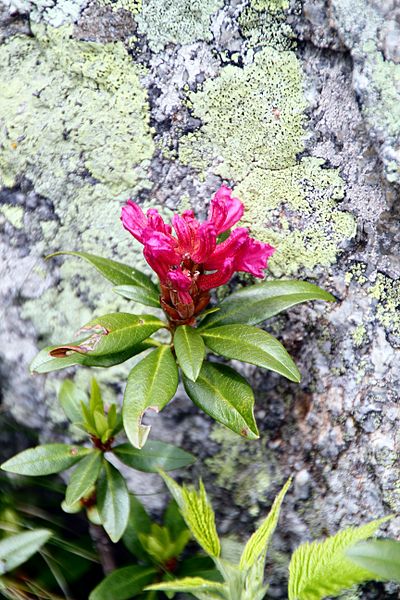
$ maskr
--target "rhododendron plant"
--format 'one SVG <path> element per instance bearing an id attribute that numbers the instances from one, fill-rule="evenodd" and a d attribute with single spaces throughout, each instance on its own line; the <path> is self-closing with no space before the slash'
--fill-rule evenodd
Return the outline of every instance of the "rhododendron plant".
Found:
<path id="1" fill-rule="evenodd" d="M 258 438 L 258 429 L 254 417 L 254 396 L 251 388 L 243 376 L 226 364 L 207 359 L 208 352 L 249 363 L 275 372 L 294 382 L 300 381 L 300 373 L 286 350 L 277 339 L 256 325 L 292 306 L 308 300 L 334 300 L 330 294 L 307 282 L 292 280 L 273 280 L 243 287 L 207 310 L 212 290 L 227 283 L 235 272 L 245 272 L 261 279 L 275 248 L 251 237 L 247 228 L 236 226 L 243 215 L 244 207 L 227 186 L 222 186 L 211 200 L 207 219 L 201 223 L 190 210 L 174 215 L 170 226 L 153 207 L 145 213 L 138 204 L 129 200 L 122 209 L 122 225 L 142 244 L 145 259 L 157 276 L 158 282 L 131 266 L 83 252 L 58 252 L 84 258 L 114 285 L 114 291 L 129 300 L 163 310 L 166 320 L 152 314 L 112 313 L 94 319 L 79 329 L 76 340 L 43 349 L 32 363 L 32 370 L 41 373 L 72 366 L 109 367 L 146 352 L 130 371 L 125 391 L 122 414 L 124 428 L 130 442 L 137 448 L 143 448 L 151 427 L 141 423 L 147 409 L 162 410 L 175 395 L 180 377 L 191 400 L 213 418 L 248 439 Z M 166 328 L 171 338 L 166 341 L 165 334 L 157 339 L 157 332 Z"/>
<path id="2" fill-rule="evenodd" d="M 263 278 L 268 259 L 276 251 L 273 247 L 250 237 L 247 228 L 237 228 L 221 243 L 217 243 L 218 236 L 226 232 L 240 220 L 245 209 L 239 199 L 232 197 L 230 188 L 222 186 L 212 198 L 207 221 L 201 223 L 196 219 L 192 210 L 186 210 L 180 215 L 175 215 L 172 220 L 174 235 L 171 226 L 165 223 L 156 209 L 149 209 L 145 215 L 140 207 L 130 200 L 123 208 L 121 219 L 124 227 L 140 242 L 144 245 L 144 255 L 147 262 L 159 277 L 161 293 L 161 305 L 171 323 L 193 325 L 196 317 L 210 302 L 210 290 L 227 283 L 236 271 L 248 272 L 256 277 Z"/>

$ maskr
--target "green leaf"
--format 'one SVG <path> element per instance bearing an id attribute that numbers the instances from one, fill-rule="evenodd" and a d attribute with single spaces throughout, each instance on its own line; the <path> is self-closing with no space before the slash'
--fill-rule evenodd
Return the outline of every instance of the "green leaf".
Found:
<path id="1" fill-rule="evenodd" d="M 52 444 L 42 445 L 28 449 L 16 455 L 1 465 L 2 470 L 23 475 L 38 476 L 57 473 L 68 468 L 92 452 L 91 448 L 80 447 L 69 445 L 56 443 Z"/>
<path id="2" fill-rule="evenodd" d="M 392 581 L 400 582 L 400 542 L 388 539 L 384 540 L 379 539 L 365 542 L 361 542 L 351 547 L 346 551 L 346 555 L 349 559 L 360 567 L 366 569 L 374 574 L 377 578 Z"/>
<path id="3" fill-rule="evenodd" d="M 46 543 L 53 533 L 45 529 L 36 529 L 36 530 L 20 533 L 5 538 L 0 541 L 0 576 L 14 569 L 26 561 L 39 550 L 42 545 Z"/>
<path id="4" fill-rule="evenodd" d="M 72 506 L 82 498 L 85 497 L 94 485 L 98 477 L 102 464 L 102 453 L 98 450 L 93 450 L 90 454 L 80 461 L 80 462 L 73 472 L 70 478 L 66 493 L 65 501 L 66 507 Z"/>
<path id="5" fill-rule="evenodd" d="M 196 381 L 202 365 L 205 354 L 205 347 L 202 338 L 195 328 L 186 325 L 177 327 L 174 337 L 174 346 L 179 365 L 186 376 L 193 381 Z"/>
<path id="6" fill-rule="evenodd" d="M 104 528 L 113 542 L 117 542 L 122 536 L 126 528 L 128 522 L 130 503 L 128 490 L 124 479 L 117 469 L 108 462 L 104 460 L 104 468 L 100 475 L 97 488 L 97 506 L 101 519 Z"/>
<path id="7" fill-rule="evenodd" d="M 101 439 L 105 433 L 109 430 L 108 427 L 108 421 L 106 416 L 102 413 L 96 410 L 93 414 L 97 436 Z"/>
<path id="8" fill-rule="evenodd" d="M 159 291 L 152 289 L 145 288 L 135 285 L 125 285 L 121 286 L 117 286 L 113 288 L 113 291 L 119 295 L 123 296 L 125 298 L 151 307 L 160 308 L 160 295 Z"/>
<path id="9" fill-rule="evenodd" d="M 148 276 L 134 268 L 125 264 L 84 252 L 65 251 L 61 251 L 52 254 L 46 257 L 48 259 L 56 256 L 65 255 L 76 256 L 84 259 L 97 269 L 105 278 L 115 285 L 136 285 L 151 290 L 157 290 L 157 288 Z"/>
<path id="10" fill-rule="evenodd" d="M 321 600 L 328 596 L 334 596 L 354 585 L 376 578 L 373 573 L 364 568 L 358 566 L 347 558 L 345 552 L 358 541 L 364 540 L 374 535 L 379 526 L 388 519 L 384 518 L 356 528 L 352 527 L 341 531 L 335 535 L 321 542 L 305 543 L 298 547 L 292 556 L 289 568 L 289 583 L 288 588 L 289 600 Z"/>
<path id="11" fill-rule="evenodd" d="M 249 569 L 256 564 L 260 564 L 263 572 L 269 542 L 276 528 L 278 521 L 282 502 L 291 484 L 291 480 L 289 479 L 275 500 L 270 512 L 259 528 L 253 534 L 248 541 L 243 551 L 240 561 L 240 568 L 244 570 Z"/>
<path id="12" fill-rule="evenodd" d="M 188 466 L 194 463 L 196 459 L 193 455 L 179 448 L 167 443 L 155 440 L 148 440 L 142 449 L 138 449 L 127 443 L 112 448 L 112 452 L 125 464 L 137 470 L 145 472 L 157 472 L 161 469 L 165 471 L 170 471 Z"/>
<path id="13" fill-rule="evenodd" d="M 108 575 L 90 594 L 89 600 L 128 600 L 134 596 L 138 595 L 147 585 L 153 581 L 156 575 L 156 570 L 152 568 L 135 565 L 117 569 Z"/>
<path id="14" fill-rule="evenodd" d="M 129 375 L 124 397 L 122 414 L 125 431 L 130 442 L 137 448 L 142 448 L 146 441 L 151 427 L 142 425 L 141 421 L 146 410 L 150 408 L 158 413 L 169 402 L 176 392 L 178 381 L 178 371 L 176 363 L 169 346 L 163 345 L 153 351 L 149 354 L 132 369 Z"/>
<path id="15" fill-rule="evenodd" d="M 199 491 L 185 486 L 180 486 L 170 477 L 165 472 L 160 473 L 170 492 L 177 503 L 184 519 L 188 527 L 198 543 L 204 550 L 209 555 L 216 558 L 220 555 L 221 547 L 216 529 L 214 512 L 211 505 L 208 500 L 204 486 L 201 479 L 199 483 Z"/>
<path id="16" fill-rule="evenodd" d="M 110 313 L 110 314 L 95 318 L 85 325 L 79 330 L 77 335 L 87 335 L 83 342 L 77 343 L 70 348 L 67 346 L 59 346 L 58 356 L 64 351 L 73 351 L 92 356 L 112 355 L 116 353 L 121 353 L 136 346 L 157 330 L 166 326 L 165 322 L 151 315 L 137 315 L 129 313 Z"/>
<path id="17" fill-rule="evenodd" d="M 204 361 L 196 383 L 183 376 L 184 387 L 188 395 L 196 405 L 213 418 L 235 432 L 249 439 L 257 439 L 259 435 L 253 412 L 254 406 L 254 396 L 251 388 L 244 378 L 228 366 Z"/>
<path id="18" fill-rule="evenodd" d="M 91 390 L 89 404 L 89 409 L 92 415 L 97 411 L 101 414 L 104 414 L 104 406 L 101 394 L 100 388 L 94 376 L 91 380 Z"/>
<path id="19" fill-rule="evenodd" d="M 123 542 L 126 547 L 133 555 L 142 560 L 147 561 L 149 557 L 144 550 L 139 538 L 139 534 L 149 534 L 151 527 L 151 520 L 142 504 L 132 493 L 130 496 L 130 508 L 128 524 L 123 535 Z"/>
<path id="20" fill-rule="evenodd" d="M 193 594 L 196 598 L 208 600 L 215 600 L 226 599 L 228 590 L 227 586 L 224 584 L 212 581 L 205 580 L 200 577 L 185 577 L 185 578 L 175 580 L 171 582 L 163 582 L 146 587 L 146 590 L 168 591 Z"/>
<path id="21" fill-rule="evenodd" d="M 31 373 L 46 373 L 77 365 L 92 367 L 110 367 L 124 362 L 133 356 L 155 345 L 154 340 L 148 339 L 125 351 L 101 356 L 93 356 L 89 354 L 79 354 L 78 352 L 67 350 L 65 356 L 57 357 L 52 356 L 51 353 L 60 349 L 60 346 L 49 346 L 41 350 L 31 363 L 30 368 Z M 76 345 L 76 341 L 62 345 L 61 348 L 67 348 Z"/>
<path id="22" fill-rule="evenodd" d="M 59 392 L 58 399 L 63 410 L 68 419 L 73 423 L 80 423 L 82 419 L 81 402 L 86 403 L 87 401 L 87 396 L 85 392 L 77 387 L 72 380 L 66 379 L 62 384 Z"/>
<path id="23" fill-rule="evenodd" d="M 256 327 L 248 325 L 227 325 L 208 330 L 202 333 L 202 335 L 208 347 L 214 352 L 231 359 L 235 359 L 256 365 L 278 373 L 284 376 L 291 381 L 298 382 L 301 380 L 301 376 L 294 362 L 282 344 L 274 337 L 268 333 Z"/>
<path id="24" fill-rule="evenodd" d="M 199 328 L 204 329 L 228 324 L 243 323 L 254 325 L 263 321 L 297 304 L 312 300 L 336 301 L 332 295 L 317 286 L 303 281 L 293 280 L 281 280 L 279 281 L 267 281 L 244 288 L 230 295 L 219 305 L 220 311 L 210 315 L 202 322 Z"/>

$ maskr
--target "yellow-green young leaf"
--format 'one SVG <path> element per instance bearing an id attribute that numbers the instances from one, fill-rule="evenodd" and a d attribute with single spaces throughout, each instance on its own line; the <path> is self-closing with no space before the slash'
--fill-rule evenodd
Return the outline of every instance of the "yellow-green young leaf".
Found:
<path id="1" fill-rule="evenodd" d="M 260 563 L 264 564 L 267 552 L 269 542 L 276 528 L 278 521 L 282 502 L 291 484 L 291 479 L 289 479 L 275 500 L 270 512 L 262 524 L 249 539 L 243 551 L 240 561 L 240 569 L 249 569 L 256 563 Z"/>
<path id="2" fill-rule="evenodd" d="M 354 562 L 359 566 L 367 569 L 378 577 L 390 581 L 400 582 L 400 541 L 385 539 L 377 539 L 358 543 L 348 549 L 346 553 L 349 559 Z"/>
<path id="3" fill-rule="evenodd" d="M 105 278 L 115 285 L 136 285 L 151 290 L 157 291 L 156 285 L 152 282 L 150 278 L 140 271 L 128 265 L 85 252 L 64 251 L 60 251 L 45 257 L 48 259 L 55 256 L 64 255 L 76 256 L 84 259 L 97 269 Z"/>
<path id="4" fill-rule="evenodd" d="M 250 386 L 244 378 L 231 368 L 225 365 L 204 361 L 202 368 L 195 383 L 183 375 L 183 381 L 186 392 L 192 401 L 207 414 L 233 431 L 249 439 L 257 439 L 259 435 L 254 416 L 254 395 Z"/>
<path id="5" fill-rule="evenodd" d="M 207 328 L 236 323 L 246 323 L 250 325 L 255 325 L 297 304 L 312 300 L 334 301 L 335 299 L 331 294 L 312 284 L 303 281 L 293 280 L 282 280 L 278 281 L 268 281 L 246 287 L 228 296 L 219 306 L 220 310 L 206 317 L 199 327 L 203 330 Z"/>
<path id="6" fill-rule="evenodd" d="M 201 479 L 199 483 L 199 491 L 183 486 L 182 488 L 170 477 L 161 471 L 164 481 L 178 505 L 182 515 L 186 523 L 196 540 L 206 553 L 215 558 L 219 557 L 221 549 L 220 542 L 216 529 L 214 512 L 211 505 L 208 500 L 204 486 Z"/>
<path id="7" fill-rule="evenodd" d="M 7 537 L 0 541 L 0 575 L 10 571 L 22 564 L 38 551 L 42 545 L 46 543 L 53 533 L 45 529 L 36 529 L 38 530 L 28 531 Z"/>
<path id="8" fill-rule="evenodd" d="M 122 536 L 126 528 L 128 523 L 130 503 L 129 496 L 125 481 L 119 471 L 108 462 L 104 460 L 104 468 L 101 472 L 97 487 L 97 506 L 101 519 L 102 524 L 104 528 L 113 542 L 117 542 Z"/>
<path id="9" fill-rule="evenodd" d="M 149 586 L 144 589 L 149 590 L 182 593 L 189 593 L 200 599 L 213 600 L 218 600 L 227 598 L 228 589 L 226 585 L 221 583 L 206 580 L 199 577 L 186 577 L 184 578 L 169 582 L 163 582 Z"/>
<path id="10" fill-rule="evenodd" d="M 16 455 L 1 465 L 2 470 L 23 475 L 38 476 L 51 474 L 60 472 L 70 467 L 88 454 L 92 452 L 92 448 L 86 448 L 63 444 L 47 444 L 28 449 Z"/>
<path id="11" fill-rule="evenodd" d="M 193 381 L 196 381 L 202 365 L 205 354 L 205 348 L 203 340 L 197 330 L 189 326 L 185 325 L 177 327 L 174 337 L 174 346 L 179 365 L 186 376 Z"/>
<path id="12" fill-rule="evenodd" d="M 63 382 L 60 388 L 58 399 L 63 410 L 68 419 L 73 423 L 80 423 L 82 420 L 81 402 L 87 403 L 87 396 L 85 392 L 77 387 L 72 380 L 66 379 Z"/>
<path id="13" fill-rule="evenodd" d="M 202 333 L 204 339 L 207 346 L 214 352 L 228 358 L 234 359 L 253 364 L 278 373 L 290 380 L 296 382 L 300 382 L 301 376 L 294 362 L 282 344 L 274 337 L 268 333 L 256 327 L 240 324 L 236 325 L 234 324 L 215 328 L 208 329 Z"/>
<path id="14" fill-rule="evenodd" d="M 135 565 L 121 568 L 115 570 L 106 577 L 90 594 L 89 600 L 127 600 L 139 594 L 156 576 L 156 569 L 142 566 Z"/>
<path id="15" fill-rule="evenodd" d="M 69 483 L 66 491 L 65 506 L 69 507 L 73 505 L 82 498 L 85 497 L 94 485 L 98 477 L 102 463 L 102 453 L 98 450 L 93 450 L 91 454 L 82 459 L 71 475 Z"/>
<path id="16" fill-rule="evenodd" d="M 104 406 L 101 394 L 100 388 L 94 376 L 91 381 L 91 389 L 89 405 L 90 412 L 93 414 L 97 410 L 100 414 L 104 414 Z"/>
<path id="17" fill-rule="evenodd" d="M 154 350 L 135 366 L 130 372 L 125 390 L 122 413 L 125 432 L 130 442 L 137 448 L 142 448 L 146 441 L 151 427 L 142 425 L 141 421 L 145 411 L 149 408 L 157 412 L 163 409 L 175 394 L 178 383 L 178 371 L 176 363 L 169 346 L 164 345 Z"/>
<path id="18" fill-rule="evenodd" d="M 102 438 L 104 434 L 108 431 L 108 421 L 106 416 L 102 413 L 96 410 L 93 414 L 94 421 L 95 425 L 96 433 L 99 438 Z"/>
<path id="19" fill-rule="evenodd" d="M 289 568 L 289 584 L 288 588 L 289 600 L 321 600 L 329 596 L 333 596 L 357 584 L 376 578 L 373 573 L 364 568 L 358 566 L 347 558 L 346 551 L 351 546 L 374 535 L 379 526 L 388 519 L 384 518 L 369 523 L 360 527 L 353 527 L 346 529 L 331 537 L 321 542 L 305 543 L 298 547 L 292 556 Z"/>

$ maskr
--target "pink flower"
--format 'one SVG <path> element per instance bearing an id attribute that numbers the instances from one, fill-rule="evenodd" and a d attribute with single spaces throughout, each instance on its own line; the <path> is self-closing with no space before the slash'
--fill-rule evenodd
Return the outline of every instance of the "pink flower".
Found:
<path id="1" fill-rule="evenodd" d="M 239 199 L 231 196 L 231 190 L 223 185 L 212 198 L 207 220 L 201 224 L 195 217 L 193 211 L 185 211 L 180 215 L 175 215 L 171 221 L 176 235 L 173 235 L 171 226 L 165 223 L 156 209 L 150 209 L 144 214 L 141 208 L 130 199 L 122 209 L 121 219 L 124 227 L 144 246 L 144 255 L 148 263 L 157 274 L 160 280 L 161 295 L 160 302 L 170 321 L 176 324 L 194 324 L 196 315 L 207 306 L 210 298 L 210 290 L 227 283 L 236 271 L 244 271 L 262 279 L 269 257 L 276 251 L 273 247 L 250 237 L 247 228 L 235 228 L 223 242 L 217 243 L 218 235 L 228 230 L 240 220 L 244 211 L 243 205 Z"/>

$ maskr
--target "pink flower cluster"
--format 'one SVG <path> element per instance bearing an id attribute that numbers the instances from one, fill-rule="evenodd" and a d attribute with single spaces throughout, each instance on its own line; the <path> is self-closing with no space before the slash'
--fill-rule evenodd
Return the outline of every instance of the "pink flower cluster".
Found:
<path id="1" fill-rule="evenodd" d="M 230 188 L 222 186 L 212 198 L 207 220 L 203 222 L 198 221 L 191 210 L 184 211 L 181 215 L 175 215 L 171 221 L 176 235 L 173 235 L 171 226 L 165 223 L 156 209 L 149 209 L 145 214 L 137 204 L 129 200 L 123 208 L 121 218 L 123 225 L 144 247 L 144 255 L 147 262 L 159 277 L 161 290 L 161 304 L 169 319 L 177 324 L 185 323 L 193 324 L 195 316 L 208 305 L 210 297 L 210 290 L 227 283 L 236 271 L 244 271 L 262 279 L 269 257 L 276 251 L 273 247 L 250 237 L 247 228 L 239 227 L 233 230 L 225 240 L 218 244 L 217 237 L 227 231 L 241 219 L 244 209 L 240 199 L 232 197 Z"/>

